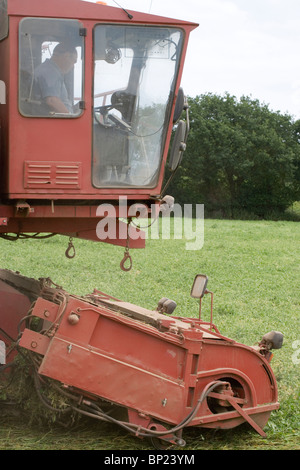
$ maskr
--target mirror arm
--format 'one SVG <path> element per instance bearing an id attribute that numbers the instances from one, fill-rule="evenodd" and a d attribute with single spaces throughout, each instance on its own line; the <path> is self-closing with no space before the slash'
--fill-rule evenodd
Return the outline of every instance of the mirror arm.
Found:
<path id="1" fill-rule="evenodd" d="M 166 192 L 167 189 L 170 184 L 174 178 L 175 175 L 178 169 L 178 168 L 174 171 L 173 171 L 169 178 L 160 194 L 159 199 L 161 199 L 165 196 Z"/>
<path id="2" fill-rule="evenodd" d="M 186 132 L 185 143 L 186 143 L 190 129 L 190 125 L 189 112 L 189 106 L 186 96 L 185 98 L 185 102 L 184 109 L 186 112 Z"/>
<path id="3" fill-rule="evenodd" d="M 166 190 L 174 178 L 180 166 L 179 164 L 172 172 L 164 187 L 161 192 L 160 197 L 161 198 L 163 198 L 166 192 Z M 186 124 L 187 124 L 186 128 L 185 137 L 182 143 L 181 142 L 182 148 L 182 152 L 184 152 L 186 150 L 187 144 L 186 144 L 189 132 L 190 126 L 189 128 L 189 124 L 188 111 L 187 112 L 187 120 Z"/>
<path id="4" fill-rule="evenodd" d="M 210 317 L 210 329 L 212 332 L 213 326 L 213 292 L 206 290 L 205 291 L 203 295 L 199 300 L 199 321 L 201 321 L 201 312 L 202 302 L 202 298 L 204 295 L 209 294 L 211 295 L 211 300 Z"/>

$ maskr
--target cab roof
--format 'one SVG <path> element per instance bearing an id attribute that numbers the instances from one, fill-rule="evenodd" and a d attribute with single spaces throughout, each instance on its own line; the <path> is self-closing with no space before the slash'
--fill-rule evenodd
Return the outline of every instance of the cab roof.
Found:
<path id="1" fill-rule="evenodd" d="M 114 22 L 122 23 L 126 22 L 130 23 L 154 24 L 159 24 L 174 26 L 184 27 L 190 30 L 196 28 L 198 24 L 175 19 L 169 18 L 128 10 L 128 13 L 134 18 L 130 19 L 124 10 L 119 7 L 115 7 L 78 0 L 7 0 L 8 6 L 8 15 L 13 16 L 50 17 L 59 18 L 84 19 Z"/>

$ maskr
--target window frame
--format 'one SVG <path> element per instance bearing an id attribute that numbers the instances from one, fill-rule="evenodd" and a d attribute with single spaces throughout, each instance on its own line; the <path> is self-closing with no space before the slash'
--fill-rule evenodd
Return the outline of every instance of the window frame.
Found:
<path id="1" fill-rule="evenodd" d="M 167 25 L 151 24 L 147 25 L 133 24 L 120 24 L 108 23 L 95 23 L 93 27 L 93 60 L 95 61 L 96 48 L 95 44 L 96 28 L 99 27 L 107 27 L 107 26 L 142 29 L 146 28 L 153 29 L 166 29 L 176 31 L 180 33 L 181 37 L 177 44 L 179 47 L 179 54 L 174 71 L 173 80 L 173 87 L 170 87 L 170 95 L 169 99 L 166 103 L 164 120 L 161 127 L 162 131 L 161 136 L 160 157 L 157 163 L 156 170 L 153 174 L 152 179 L 148 184 L 132 184 L 126 185 L 120 184 L 103 184 L 95 182 L 95 165 L 94 161 L 95 141 L 94 129 L 93 128 L 92 151 L 92 186 L 101 190 L 124 190 L 124 191 L 137 189 L 137 188 L 145 190 L 154 189 L 159 184 L 159 180 L 164 157 L 166 151 L 168 130 L 170 125 L 171 109 L 175 94 L 176 84 L 178 81 L 181 61 L 184 50 L 185 35 L 186 33 L 184 29 L 176 25 Z M 95 93 L 95 77 L 93 77 L 92 97 L 94 97 Z M 94 111 L 94 103 L 93 105 L 93 113 Z"/>
<path id="2" fill-rule="evenodd" d="M 18 35 L 19 48 L 18 65 L 18 108 L 21 115 L 27 118 L 50 119 L 76 119 L 82 116 L 85 109 L 85 100 L 84 96 L 85 88 L 85 50 L 86 46 L 85 41 L 84 27 L 81 21 L 77 19 L 53 18 L 55 17 L 25 17 L 20 21 Z M 78 27 L 78 37 L 81 37 L 81 44 L 74 47 L 81 47 L 81 98 L 78 102 L 78 113 L 62 114 L 56 113 L 50 114 L 34 113 L 36 114 L 27 113 L 22 107 L 21 91 L 22 81 L 21 75 L 22 67 L 22 24 L 29 20 L 38 21 L 60 22 L 73 24 L 77 23 Z M 54 42 L 60 42 L 58 37 L 51 40 Z M 47 42 L 47 38 L 40 43 Z"/>

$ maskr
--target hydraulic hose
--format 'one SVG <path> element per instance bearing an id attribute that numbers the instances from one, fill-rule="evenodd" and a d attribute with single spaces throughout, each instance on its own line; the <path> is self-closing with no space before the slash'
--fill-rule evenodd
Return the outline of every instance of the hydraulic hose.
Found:
<path id="1" fill-rule="evenodd" d="M 157 431 L 146 428 L 139 425 L 128 423 L 123 422 L 113 418 L 100 410 L 101 411 L 94 411 L 88 412 L 75 407 L 73 407 L 74 410 L 85 415 L 90 416 L 102 420 L 109 421 L 118 425 L 129 432 L 135 432 L 138 436 L 143 437 L 160 437 L 175 433 L 187 426 L 192 420 L 197 413 L 201 405 L 209 393 L 219 386 L 224 384 L 224 382 L 216 381 L 207 385 L 204 389 L 200 397 L 197 402 L 196 406 L 191 411 L 179 424 L 172 428 L 168 430 L 164 431 Z"/>

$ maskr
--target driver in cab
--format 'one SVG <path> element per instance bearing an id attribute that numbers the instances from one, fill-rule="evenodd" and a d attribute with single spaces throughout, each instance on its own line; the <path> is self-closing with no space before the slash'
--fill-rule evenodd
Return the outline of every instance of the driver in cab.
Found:
<path id="1" fill-rule="evenodd" d="M 72 103 L 68 95 L 68 92 L 65 84 L 64 77 L 67 73 L 71 71 L 77 61 L 77 52 L 75 47 L 69 44 L 64 43 L 60 43 L 54 48 L 52 57 L 39 65 L 35 71 L 34 88 L 34 94 L 36 99 L 46 105 L 48 112 L 63 114 L 68 114 L 73 112 L 72 107 Z"/>

